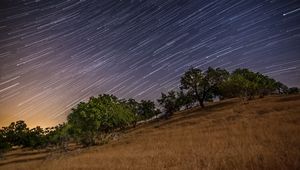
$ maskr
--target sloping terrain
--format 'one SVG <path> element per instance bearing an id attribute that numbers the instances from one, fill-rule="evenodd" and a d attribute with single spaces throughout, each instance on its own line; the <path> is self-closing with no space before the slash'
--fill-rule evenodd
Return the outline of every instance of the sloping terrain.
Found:
<path id="1" fill-rule="evenodd" d="M 300 95 L 297 96 L 274 96 L 250 101 L 246 104 L 241 103 L 238 99 L 234 99 L 210 104 L 205 109 L 196 108 L 186 111 L 178 112 L 174 116 L 167 120 L 162 120 L 138 126 L 134 129 L 130 129 L 116 140 L 112 141 L 107 144 L 100 146 L 96 146 L 85 149 L 77 149 L 73 151 L 65 153 L 51 153 L 44 151 L 17 150 L 10 152 L 6 155 L 6 159 L 0 161 L 0 169 L 106 169 L 179 169 L 287 169 L 300 169 Z"/>

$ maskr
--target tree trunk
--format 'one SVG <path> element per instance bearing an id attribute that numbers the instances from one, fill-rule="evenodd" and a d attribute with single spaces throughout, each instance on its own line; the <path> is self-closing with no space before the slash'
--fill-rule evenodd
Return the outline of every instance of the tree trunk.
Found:
<path id="1" fill-rule="evenodd" d="M 204 108 L 205 106 L 204 105 L 204 101 L 200 99 L 198 100 L 201 107 Z"/>
<path id="2" fill-rule="evenodd" d="M 201 98 L 201 96 L 198 92 L 198 90 L 195 86 L 195 90 L 196 98 L 198 101 L 201 107 L 204 108 L 204 98 Z M 204 94 L 203 95 L 204 97 Z"/>

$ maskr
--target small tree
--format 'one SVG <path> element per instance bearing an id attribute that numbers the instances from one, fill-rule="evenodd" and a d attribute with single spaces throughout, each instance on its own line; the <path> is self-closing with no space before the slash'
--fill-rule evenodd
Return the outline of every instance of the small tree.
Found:
<path id="1" fill-rule="evenodd" d="M 149 100 L 142 100 L 140 104 L 139 102 L 138 110 L 137 113 L 140 120 L 143 120 L 151 118 L 156 115 L 157 115 L 158 111 L 155 106 L 154 102 L 153 102 Z"/>
<path id="2" fill-rule="evenodd" d="M 188 90 L 185 94 L 183 90 L 179 90 L 181 91 L 177 92 L 178 102 L 180 107 L 184 106 L 186 110 L 187 109 L 188 109 L 192 107 L 192 106 L 195 102 L 196 101 L 193 95 L 192 95 Z"/>
<path id="3" fill-rule="evenodd" d="M 160 105 L 163 106 L 165 113 L 166 113 L 165 116 L 167 118 L 173 114 L 174 112 L 179 111 L 181 106 L 180 106 L 178 98 L 175 91 L 171 91 L 166 94 L 162 93 L 161 96 L 161 98 L 157 100 Z"/>

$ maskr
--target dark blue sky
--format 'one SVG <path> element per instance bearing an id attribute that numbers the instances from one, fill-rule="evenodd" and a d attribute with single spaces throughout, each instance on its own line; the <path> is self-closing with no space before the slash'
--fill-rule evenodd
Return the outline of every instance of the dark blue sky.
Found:
<path id="1" fill-rule="evenodd" d="M 70 109 L 80 101 L 101 93 L 110 93 L 122 98 L 150 99 L 154 100 L 160 97 L 160 93 L 175 88 L 179 85 L 180 76 L 191 66 L 198 67 L 204 70 L 209 66 L 225 68 L 231 71 L 239 67 L 246 68 L 263 73 L 283 82 L 289 86 L 300 86 L 300 1 L 281 0 L 258 1 L 236 0 L 227 1 L 223 0 L 207 1 L 195 0 L 143 0 L 71 0 L 67 1 L 57 0 L 38 0 L 34 1 L 6 0 L 1 0 L 0 9 L 0 125 L 5 125 L 10 122 L 20 119 L 26 120 L 31 125 L 41 124 L 45 126 L 55 124 L 64 120 Z"/>

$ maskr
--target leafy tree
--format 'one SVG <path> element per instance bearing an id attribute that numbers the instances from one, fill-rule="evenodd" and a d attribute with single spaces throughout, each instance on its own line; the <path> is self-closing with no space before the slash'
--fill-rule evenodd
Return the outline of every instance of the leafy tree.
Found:
<path id="1" fill-rule="evenodd" d="M 131 98 L 129 99 L 124 101 L 123 103 L 125 103 L 132 111 L 135 115 L 137 120 L 142 120 L 152 118 L 152 117 L 157 115 L 160 114 L 160 110 L 156 108 L 154 102 L 149 100 L 142 100 L 141 102 L 137 102 L 137 101 Z"/>
<path id="2" fill-rule="evenodd" d="M 11 144 L 13 146 L 26 146 L 27 138 L 26 139 L 29 129 L 24 121 L 20 120 L 21 121 L 13 122 L 7 127 L 3 127 L 2 130 L 2 132 L 5 137 L 7 142 Z"/>
<path id="3" fill-rule="evenodd" d="M 23 140 L 25 141 L 23 145 L 25 147 L 34 147 L 32 148 L 44 147 L 46 145 L 44 131 L 42 127 L 38 126 L 34 128 L 29 130 L 26 135 L 26 138 Z"/>
<path id="4" fill-rule="evenodd" d="M 2 158 L 4 153 L 10 150 L 12 146 L 11 145 L 6 139 L 5 133 L 4 135 L 2 128 L 0 131 L 0 159 Z"/>
<path id="5" fill-rule="evenodd" d="M 58 147 L 64 150 L 66 150 L 68 142 L 69 142 L 71 137 L 72 131 L 71 126 L 67 123 L 62 123 L 64 124 L 59 124 L 59 125 L 55 127 L 55 129 L 52 140 L 53 140 L 54 144 Z"/>
<path id="6" fill-rule="evenodd" d="M 65 150 L 67 149 L 67 145 L 68 143 L 71 139 L 72 132 L 69 124 L 65 123 L 61 124 L 60 124 L 54 127 L 48 128 L 46 128 L 44 134 L 45 132 L 45 140 L 46 146 L 54 146 L 61 149 Z"/>
<path id="7" fill-rule="evenodd" d="M 187 109 L 191 108 L 194 103 L 195 103 L 195 99 L 193 95 L 189 92 L 184 93 L 183 89 L 182 91 L 181 89 L 178 93 L 177 91 L 178 102 L 180 107 L 184 106 L 186 110 Z"/>
<path id="8" fill-rule="evenodd" d="M 139 102 L 137 113 L 137 114 L 140 120 L 148 119 L 151 118 L 156 115 L 160 113 L 160 111 L 156 109 L 154 102 L 153 102 L 149 100 L 142 100 L 140 104 Z"/>
<path id="9" fill-rule="evenodd" d="M 204 107 L 204 101 L 208 101 L 208 100 L 212 99 L 213 95 L 220 91 L 220 84 L 226 80 L 229 75 L 229 73 L 225 70 L 217 68 L 218 69 L 214 69 L 212 68 L 210 66 L 206 72 L 202 72 L 200 69 L 194 68 L 189 69 L 181 78 L 181 89 L 186 90 L 192 94 L 199 103 L 201 107 Z"/>
<path id="10" fill-rule="evenodd" d="M 76 108 L 72 109 L 72 113 L 68 115 L 68 122 L 70 125 L 74 135 L 79 139 L 81 143 L 87 146 L 92 145 L 96 143 L 96 138 L 99 133 L 108 133 L 118 128 L 123 128 L 130 125 L 135 122 L 135 118 L 134 114 L 124 103 L 119 101 L 115 96 L 109 95 L 103 94 L 105 95 L 100 95 L 96 98 L 92 96 L 87 103 L 82 102 L 78 104 Z"/>
<path id="11" fill-rule="evenodd" d="M 175 112 L 180 110 L 180 106 L 178 98 L 175 91 L 170 91 L 166 94 L 162 93 L 161 96 L 161 98 L 157 100 L 160 105 L 163 106 L 164 110 L 166 114 L 165 113 L 166 118 L 167 118 L 173 114 Z"/>
<path id="12" fill-rule="evenodd" d="M 275 87 L 277 91 L 278 94 L 287 94 L 288 92 L 288 87 L 282 83 L 278 81 L 278 82 L 275 83 Z"/>
<path id="13" fill-rule="evenodd" d="M 248 99 L 252 97 L 248 97 L 253 95 L 256 87 L 256 84 L 253 82 L 248 80 L 244 77 L 242 75 L 236 74 L 234 74 L 230 76 L 230 77 L 227 81 L 222 84 L 223 94 L 223 96 L 230 97 L 234 97 L 238 96 L 246 99 Z"/>
<path id="14" fill-rule="evenodd" d="M 132 111 L 132 112 L 137 113 L 138 112 L 139 104 L 135 99 L 129 98 L 131 99 L 129 99 L 126 101 L 125 102 L 130 108 Z"/>
<path id="15" fill-rule="evenodd" d="M 270 94 L 274 91 L 276 90 L 276 81 L 273 79 L 259 73 L 255 73 L 257 74 L 258 92 L 260 97 L 265 97 L 263 96 L 268 95 Z"/>
<path id="16" fill-rule="evenodd" d="M 228 97 L 234 97 L 238 96 L 242 97 L 247 100 L 252 99 L 255 97 L 253 96 L 260 95 L 258 96 L 263 97 L 266 95 L 272 94 L 273 92 L 277 90 L 279 94 L 286 93 L 287 93 L 287 87 L 283 84 L 281 82 L 277 82 L 273 79 L 260 73 L 255 73 L 247 69 L 236 69 L 229 77 L 225 82 L 221 84 L 222 94 L 223 96 Z"/>
<path id="17" fill-rule="evenodd" d="M 242 96 L 246 98 L 246 99 L 250 99 L 254 98 L 254 97 L 257 92 L 259 88 L 258 79 L 258 74 L 255 73 L 247 69 L 236 69 L 232 74 L 232 79 L 236 82 L 234 83 L 239 83 L 240 87 L 237 89 L 241 90 L 239 92 L 240 96 Z M 239 84 L 235 84 L 237 85 Z"/>

